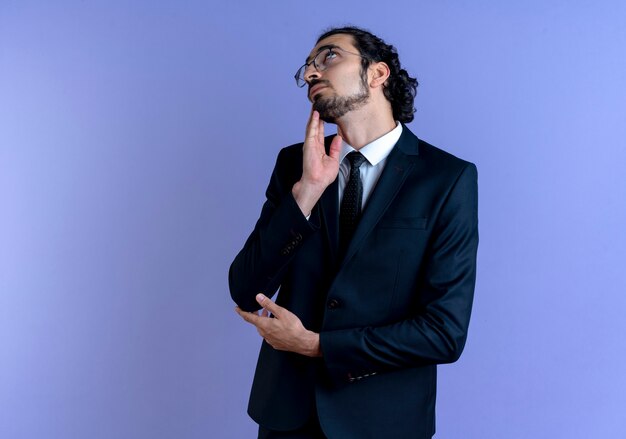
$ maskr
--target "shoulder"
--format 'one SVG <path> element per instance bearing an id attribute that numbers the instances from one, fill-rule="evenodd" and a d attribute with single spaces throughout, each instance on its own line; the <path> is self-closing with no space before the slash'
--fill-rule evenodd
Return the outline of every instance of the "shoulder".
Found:
<path id="1" fill-rule="evenodd" d="M 428 162 L 429 166 L 433 166 L 438 169 L 456 170 L 461 171 L 468 168 L 475 170 L 476 168 L 475 164 L 473 163 L 458 157 L 443 149 L 437 147 L 421 139 L 418 140 L 419 155 L 420 159 Z"/>
<path id="2" fill-rule="evenodd" d="M 282 148 L 279 153 L 279 157 L 289 157 L 293 156 L 302 155 L 303 143 L 304 142 L 300 142 Z"/>
<path id="3" fill-rule="evenodd" d="M 303 142 L 293 144 L 282 148 L 278 153 L 274 169 L 274 174 L 281 179 L 285 179 L 287 183 L 292 184 L 300 178 L 302 174 Z"/>
<path id="4" fill-rule="evenodd" d="M 404 127 L 402 135 L 397 145 L 399 150 L 403 152 L 416 165 L 414 169 L 415 173 L 415 178 L 423 179 L 424 178 L 434 181 L 438 181 L 442 184 L 447 185 L 454 184 L 462 175 L 471 180 L 477 180 L 477 172 L 476 167 L 473 163 L 458 157 L 443 149 L 435 146 L 428 142 L 414 135 L 408 128 Z"/>
<path id="5" fill-rule="evenodd" d="M 414 156 L 421 165 L 430 171 L 437 173 L 447 173 L 458 174 L 469 168 L 476 170 L 476 166 L 472 163 L 456 156 L 445 150 L 435 146 L 428 142 L 418 137 L 407 127 L 403 125 L 403 131 L 397 145 L 401 151 L 410 156 Z"/>
<path id="6" fill-rule="evenodd" d="M 301 142 L 299 143 L 293 144 L 282 148 L 278 153 L 276 160 L 276 165 L 280 167 L 281 166 L 292 166 L 292 163 L 302 161 L 303 147 L 303 143 Z"/>

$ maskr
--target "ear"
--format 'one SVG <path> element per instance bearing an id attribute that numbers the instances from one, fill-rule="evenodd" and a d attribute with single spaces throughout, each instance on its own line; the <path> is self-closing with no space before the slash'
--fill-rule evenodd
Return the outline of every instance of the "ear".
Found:
<path id="1" fill-rule="evenodd" d="M 383 62 L 377 62 L 370 65 L 370 75 L 371 73 L 370 87 L 375 88 L 382 86 L 385 84 L 390 75 L 390 70 L 387 64 Z"/>

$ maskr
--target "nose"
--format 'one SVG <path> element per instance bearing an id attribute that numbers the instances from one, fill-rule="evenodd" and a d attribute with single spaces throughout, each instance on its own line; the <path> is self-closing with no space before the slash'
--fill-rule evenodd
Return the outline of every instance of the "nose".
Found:
<path id="1" fill-rule="evenodd" d="M 304 72 L 303 79 L 308 83 L 309 83 L 314 79 L 319 79 L 321 75 L 320 74 L 316 67 L 311 63 L 306 67 Z"/>

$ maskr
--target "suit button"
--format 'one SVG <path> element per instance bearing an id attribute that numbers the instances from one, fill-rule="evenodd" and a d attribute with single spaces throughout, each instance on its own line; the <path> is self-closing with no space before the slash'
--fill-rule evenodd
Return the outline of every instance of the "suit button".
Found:
<path id="1" fill-rule="evenodd" d="M 332 310 L 338 308 L 340 303 L 337 299 L 330 299 L 327 304 L 327 308 Z"/>

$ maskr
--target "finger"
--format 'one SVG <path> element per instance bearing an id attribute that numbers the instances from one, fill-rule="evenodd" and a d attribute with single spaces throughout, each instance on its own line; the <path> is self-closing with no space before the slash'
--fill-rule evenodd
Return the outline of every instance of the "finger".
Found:
<path id="1" fill-rule="evenodd" d="M 319 114 L 317 111 L 313 110 L 310 117 L 309 121 L 307 125 L 307 130 L 306 135 L 307 139 L 310 139 L 315 140 L 317 137 L 319 121 Z"/>
<path id="2" fill-rule="evenodd" d="M 262 317 L 269 317 L 269 311 L 267 309 L 263 308 L 261 314 Z"/>
<path id="3" fill-rule="evenodd" d="M 313 111 L 314 113 L 313 107 L 311 107 L 311 111 L 308 118 L 305 129 L 305 138 L 308 138 L 309 136 L 310 128 L 312 123 L 313 115 Z"/>
<path id="4" fill-rule="evenodd" d="M 317 113 L 318 115 L 318 129 L 317 138 L 318 142 L 322 145 L 324 144 L 324 122 L 320 119 L 319 118 L 319 113 Z"/>
<path id="5" fill-rule="evenodd" d="M 235 310 L 242 318 L 243 320 L 256 326 L 260 323 L 260 321 L 261 317 L 256 314 L 257 313 L 251 312 L 246 312 L 241 309 L 242 308 L 236 307 Z"/>
<path id="6" fill-rule="evenodd" d="M 262 294 L 257 294 L 256 299 L 259 304 L 266 310 L 272 313 L 276 317 L 280 317 L 283 310 L 283 308 L 276 304 L 271 300 Z"/>
<path id="7" fill-rule="evenodd" d="M 340 156 L 342 141 L 343 141 L 342 137 L 338 134 L 333 139 L 330 146 L 329 152 L 329 156 L 334 159 L 338 161 Z"/>

